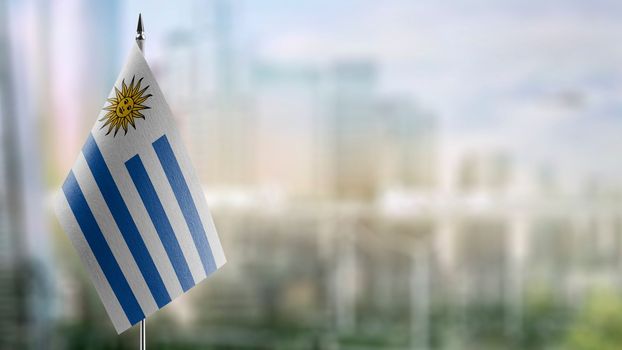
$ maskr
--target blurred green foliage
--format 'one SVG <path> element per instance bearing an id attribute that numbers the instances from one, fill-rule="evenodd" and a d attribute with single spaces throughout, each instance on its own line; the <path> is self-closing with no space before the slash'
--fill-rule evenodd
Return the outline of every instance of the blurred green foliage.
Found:
<path id="1" fill-rule="evenodd" d="M 565 349 L 576 350 L 613 350 L 622 349 L 622 298 L 617 294 L 607 289 L 600 289 L 592 293 L 577 315 L 574 323 L 570 326 L 564 346 Z"/>
<path id="2" fill-rule="evenodd" d="M 572 320 L 572 310 L 568 308 L 567 304 L 558 297 L 552 289 L 540 285 L 529 288 L 526 293 L 522 325 L 520 332 L 516 338 L 517 349 L 548 349 L 556 347 L 559 343 L 559 339 L 563 339 L 566 330 Z"/>

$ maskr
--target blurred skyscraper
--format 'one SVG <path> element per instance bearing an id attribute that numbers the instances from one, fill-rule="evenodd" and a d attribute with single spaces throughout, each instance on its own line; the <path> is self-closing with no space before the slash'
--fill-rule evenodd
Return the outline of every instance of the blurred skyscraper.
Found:
<path id="1" fill-rule="evenodd" d="M 381 154 L 381 131 L 382 119 L 376 112 L 378 75 L 377 68 L 373 62 L 364 61 L 346 61 L 335 64 L 331 72 L 330 80 L 330 127 L 328 131 L 332 138 L 329 145 L 333 182 L 332 186 L 334 193 L 337 197 L 364 199 L 371 199 L 378 193 L 380 168 L 378 161 L 382 161 Z"/>
<path id="2" fill-rule="evenodd" d="M 297 64 L 288 65 L 264 62 L 256 64 L 253 73 L 253 105 L 257 120 L 257 157 L 254 165 L 257 170 L 257 181 L 260 186 L 278 187 L 287 192 L 289 196 L 304 197 L 327 195 L 323 185 L 326 173 L 326 165 L 322 160 L 322 120 L 324 99 L 321 91 L 323 74 L 316 67 Z"/>
<path id="3" fill-rule="evenodd" d="M 380 195 L 382 191 L 388 188 L 430 189 L 434 185 L 439 170 L 438 153 L 438 124 L 435 116 L 417 108 L 409 98 L 398 98 L 391 96 L 382 96 L 379 91 L 379 75 L 377 66 L 372 61 L 362 60 L 336 62 L 330 73 L 328 80 L 329 85 L 327 134 L 330 135 L 327 158 L 331 160 L 330 169 L 334 194 L 338 197 L 356 199 L 371 199 Z"/>
<path id="4" fill-rule="evenodd" d="M 388 97 L 379 101 L 376 109 L 382 124 L 381 129 L 383 133 L 380 147 L 383 151 L 382 160 L 379 166 L 381 174 L 380 184 L 391 188 L 430 191 L 437 185 L 438 177 L 440 172 L 439 145 L 439 122 L 437 116 L 420 108 L 409 98 Z"/>
<path id="5" fill-rule="evenodd" d="M 45 1 L 41 7 L 34 6 L 34 2 L 26 1 L 8 8 L 7 2 L 0 3 L 0 145 L 2 151 L 0 159 L 0 349 L 39 349 L 45 347 L 50 336 L 54 302 L 53 273 L 50 262 L 49 233 L 45 227 L 42 163 L 39 151 L 41 135 L 41 106 L 46 106 L 44 95 L 45 87 L 37 83 L 38 74 L 46 72 L 42 63 L 47 56 L 46 46 L 41 41 L 41 34 L 46 31 L 45 13 L 48 8 Z"/>
<path id="6" fill-rule="evenodd" d="M 190 31 L 181 31 L 170 34 L 168 45 L 171 55 L 166 70 L 164 80 L 171 86 L 175 86 L 177 90 L 171 91 L 170 101 L 175 113 L 181 120 L 183 129 L 190 139 L 190 146 L 198 172 L 204 181 L 232 186 L 248 186 L 254 179 L 253 166 L 255 139 L 255 118 L 250 109 L 249 97 L 242 87 L 244 68 L 239 64 L 243 54 L 236 37 L 236 1 L 210 0 L 210 1 L 192 1 L 193 15 Z"/>

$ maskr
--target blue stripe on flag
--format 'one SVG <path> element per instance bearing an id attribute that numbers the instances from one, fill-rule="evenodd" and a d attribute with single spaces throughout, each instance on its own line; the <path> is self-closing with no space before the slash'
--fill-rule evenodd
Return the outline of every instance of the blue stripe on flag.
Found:
<path id="1" fill-rule="evenodd" d="M 145 316 L 117 262 L 114 257 L 101 231 L 77 181 L 72 170 L 64 183 L 62 188 L 72 211 L 88 244 L 114 293 L 125 313 L 130 323 L 134 324 L 145 318 Z"/>
<path id="2" fill-rule="evenodd" d="M 102 154 L 97 145 L 92 134 L 91 134 L 83 149 L 83 153 L 90 169 L 110 211 L 150 290 L 159 308 L 163 307 L 171 300 L 159 273 L 149 253 L 125 202 L 124 201 L 106 164 Z"/>
<path id="3" fill-rule="evenodd" d="M 182 212 L 200 256 L 206 275 L 216 270 L 216 266 L 206 234 L 205 230 L 185 179 L 172 149 L 166 135 L 164 135 L 152 143 L 154 148 L 174 193 Z"/>
<path id="4" fill-rule="evenodd" d="M 191 288 L 195 284 L 186 260 L 162 204 L 139 155 L 136 155 L 128 160 L 125 164 L 137 189 L 160 238 L 171 262 L 184 292 Z"/>

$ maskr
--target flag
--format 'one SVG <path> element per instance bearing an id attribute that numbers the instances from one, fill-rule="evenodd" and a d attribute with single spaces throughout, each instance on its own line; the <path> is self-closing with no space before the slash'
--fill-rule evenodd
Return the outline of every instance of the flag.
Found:
<path id="1" fill-rule="evenodd" d="M 191 288 L 223 265 L 226 260 L 201 187 L 174 122 L 171 112 L 141 51 L 135 44 L 76 161 L 55 198 L 55 210 L 60 222 L 78 253 L 118 333 L 125 331 Z"/>

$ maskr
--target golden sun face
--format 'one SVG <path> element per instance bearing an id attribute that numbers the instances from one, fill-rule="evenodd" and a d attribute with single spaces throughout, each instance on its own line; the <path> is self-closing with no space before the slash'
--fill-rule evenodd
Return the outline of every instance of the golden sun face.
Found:
<path id="1" fill-rule="evenodd" d="M 122 127 L 124 131 L 124 135 L 127 134 L 129 124 L 136 130 L 135 119 L 145 119 L 144 115 L 139 111 L 151 108 L 142 104 L 151 96 L 151 94 L 143 95 L 149 86 L 144 87 L 141 91 L 141 87 L 142 77 L 134 86 L 135 77 L 133 77 L 128 87 L 123 80 L 121 90 L 115 87 L 115 92 L 116 96 L 107 100 L 111 104 L 102 109 L 108 112 L 99 121 L 105 121 L 101 128 L 108 126 L 107 135 L 114 131 L 114 137 Z"/>

